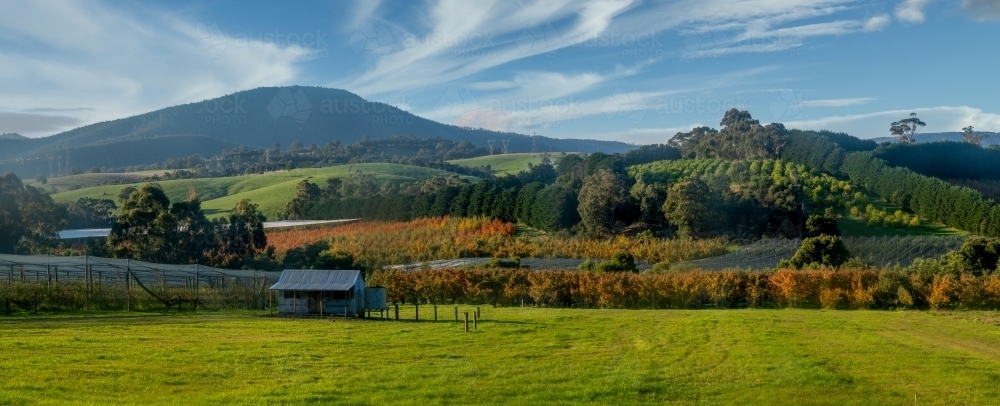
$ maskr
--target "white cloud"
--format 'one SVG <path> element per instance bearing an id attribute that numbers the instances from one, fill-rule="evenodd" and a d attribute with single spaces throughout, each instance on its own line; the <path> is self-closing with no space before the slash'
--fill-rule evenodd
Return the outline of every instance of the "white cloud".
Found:
<path id="1" fill-rule="evenodd" d="M 869 32 L 878 31 L 883 29 L 888 26 L 891 22 L 891 18 L 886 14 L 881 14 L 873 17 L 866 21 L 863 27 L 863 31 Z"/>
<path id="2" fill-rule="evenodd" d="M 351 80 L 334 82 L 332 86 L 345 87 L 364 95 L 375 95 L 409 89 L 418 89 L 455 81 L 509 62 L 557 50 L 581 43 L 598 35 L 606 29 L 613 18 L 633 5 L 632 0 L 588 0 L 538 1 L 520 3 L 506 2 L 470 2 L 462 0 L 442 0 L 430 6 L 427 32 L 392 32 L 391 36 L 400 39 L 400 49 L 376 59 L 374 68 Z M 556 31 L 552 22 L 573 21 Z"/>
<path id="3" fill-rule="evenodd" d="M 705 0 L 698 2 L 683 2 L 669 3 L 651 15 L 675 15 L 684 17 L 671 17 L 657 23 L 647 24 L 660 29 L 674 29 L 686 36 L 687 57 L 709 57 L 743 53 L 764 53 L 782 51 L 803 46 L 810 37 L 835 36 L 880 30 L 888 23 L 887 16 L 876 17 L 865 20 L 840 20 L 796 25 L 796 22 L 831 16 L 851 8 L 854 1 L 844 0 L 735 1 L 727 0 Z M 643 22 L 636 18 L 622 23 L 642 26 Z"/>
<path id="4" fill-rule="evenodd" d="M 859 105 L 863 105 L 875 100 L 874 98 L 851 98 L 847 99 L 838 99 L 816 100 L 801 101 L 801 106 L 806 107 L 839 107 Z"/>
<path id="5" fill-rule="evenodd" d="M 889 136 L 889 129 L 890 123 L 906 117 L 912 112 L 916 113 L 928 125 L 922 131 L 927 132 L 937 132 L 958 131 L 965 126 L 974 126 L 977 130 L 990 131 L 1000 131 L 1000 114 L 985 112 L 981 109 L 964 106 L 940 106 L 934 107 L 876 112 L 864 114 L 826 117 L 818 119 L 785 122 L 787 127 L 809 130 L 828 130 L 845 132 L 863 138 L 871 138 Z"/>
<path id="6" fill-rule="evenodd" d="M 205 29 L 214 26 L 184 20 L 154 9 L 123 9 L 107 3 L 66 1 L 0 2 L 0 90 L 0 110 L 19 112 L 42 109 L 59 110 L 84 124 L 138 114 L 175 104 L 197 101 L 255 87 L 293 83 L 298 74 L 297 64 L 314 56 L 313 51 L 300 46 L 262 42 L 228 35 L 217 29 Z M 39 136 L 72 128 L 76 123 L 53 117 L 46 125 L 39 125 L 24 135 Z"/>
<path id="7" fill-rule="evenodd" d="M 962 9 L 973 19 L 979 21 L 1000 20 L 1000 1 L 994 0 L 962 0 Z"/>
<path id="8" fill-rule="evenodd" d="M 898 19 L 905 22 L 917 24 L 925 22 L 925 15 L 924 10 L 932 0 L 905 0 L 898 5 L 895 11 L 895 14 Z"/>

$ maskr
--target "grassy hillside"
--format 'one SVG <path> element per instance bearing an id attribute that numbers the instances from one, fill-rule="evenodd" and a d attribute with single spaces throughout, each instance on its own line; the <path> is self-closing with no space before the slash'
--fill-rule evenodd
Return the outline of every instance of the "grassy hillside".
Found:
<path id="1" fill-rule="evenodd" d="M 24 183 L 47 191 L 56 193 L 91 187 L 99 186 L 111 182 L 142 182 L 155 175 L 161 176 L 170 171 L 162 170 L 153 170 L 124 173 L 90 173 L 52 178 L 47 179 L 47 183 L 43 185 L 39 182 L 33 179 L 24 179 Z"/>
<path id="2" fill-rule="evenodd" d="M 837 222 L 843 236 L 871 237 L 876 236 L 935 236 L 964 235 L 968 233 L 936 223 L 923 220 L 919 226 L 889 227 L 882 225 L 873 225 L 868 223 L 865 218 L 852 216 L 847 210 L 838 210 L 842 218 Z M 892 213 L 900 208 L 870 194 L 866 196 L 871 200 L 871 204 L 880 210 Z"/>
<path id="3" fill-rule="evenodd" d="M 999 397 L 1000 357 L 996 312 L 761 310 L 599 310 L 481 307 L 483 318 L 475 331 L 467 333 L 453 319 L 453 306 L 438 306 L 442 321 L 433 322 L 433 307 L 423 304 L 417 323 L 411 306 L 401 307 L 401 320 L 332 320 L 269 318 L 264 314 L 205 313 L 180 315 L 14 318 L 0 319 L 0 368 L 8 377 L 0 382 L 0 404 L 234 404 L 613 404 L 769 404 L 774 405 L 871 404 L 921 405 L 994 404 Z M 475 311 L 473 306 L 459 306 L 460 313 Z"/>
<path id="4" fill-rule="evenodd" d="M 536 165 L 542 163 L 543 153 L 514 153 L 510 154 L 493 155 L 464 159 L 452 160 L 448 163 L 469 167 L 484 167 L 488 165 L 492 167 L 494 174 L 514 174 L 528 169 L 528 164 Z M 562 156 L 562 154 L 550 154 L 550 159 L 556 164 Z"/>
<path id="5" fill-rule="evenodd" d="M 203 207 L 209 217 L 218 217 L 226 214 L 243 198 L 249 199 L 260 206 L 260 210 L 272 219 L 276 211 L 283 209 L 286 203 L 294 197 L 296 184 L 305 178 L 315 183 L 324 183 L 326 179 L 346 177 L 351 170 L 373 173 L 379 181 L 408 182 L 423 180 L 436 176 L 450 176 L 454 173 L 440 170 L 406 165 L 384 163 L 358 164 L 275 172 L 265 174 L 218 178 L 172 180 L 159 182 L 172 201 L 183 200 L 187 195 L 189 189 L 193 189 L 203 202 Z M 74 201 L 82 197 L 114 199 L 122 188 L 130 186 L 126 184 L 85 188 L 53 194 L 53 199 L 58 202 Z M 474 180 L 478 178 L 464 176 L 464 178 Z M 138 187 L 141 181 L 130 185 Z"/>

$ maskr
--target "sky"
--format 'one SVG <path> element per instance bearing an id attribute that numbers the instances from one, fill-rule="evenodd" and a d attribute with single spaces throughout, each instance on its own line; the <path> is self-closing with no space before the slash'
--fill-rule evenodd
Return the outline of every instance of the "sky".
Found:
<path id="1" fill-rule="evenodd" d="M 312 85 L 346 89 L 370 100 L 386 102 L 426 118 L 450 124 L 565 138 L 590 138 L 642 144 L 662 143 L 678 132 L 705 125 L 717 128 L 726 109 L 746 110 L 763 123 L 780 122 L 791 128 L 840 131 L 864 138 L 887 136 L 890 123 L 916 112 L 927 124 L 924 132 L 955 131 L 970 125 L 985 131 L 1000 131 L 1000 100 L 997 96 L 1000 66 L 1000 0 L 903 0 L 881 1 L 825 0 L 510 0 L 267 2 L 182 1 L 138 2 L 7 0 L 0 2 L 0 133 L 15 132 L 32 137 L 48 136 L 83 125 L 135 115 L 183 103 L 196 102 L 262 86 Z"/>

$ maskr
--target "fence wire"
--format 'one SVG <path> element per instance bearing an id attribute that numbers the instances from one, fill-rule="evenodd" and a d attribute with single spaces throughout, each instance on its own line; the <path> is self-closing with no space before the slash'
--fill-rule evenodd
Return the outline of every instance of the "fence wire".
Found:
<path id="1" fill-rule="evenodd" d="M 926 259 L 937 258 L 960 247 L 966 237 L 956 236 L 884 236 L 882 237 L 843 237 L 842 241 L 853 256 L 877 267 L 900 266 L 908 266 L 916 259 L 921 258 Z M 792 258 L 803 241 L 799 239 L 770 239 L 758 241 L 742 247 L 737 251 L 719 256 L 680 263 L 682 267 L 695 269 L 716 270 L 737 268 L 758 270 L 775 268 L 781 260 Z"/>
<path id="2" fill-rule="evenodd" d="M 279 279 L 281 273 L 249 270 L 230 270 L 196 265 L 174 265 L 86 256 L 63 257 L 59 256 L 24 256 L 0 254 L 0 293 L 6 301 L 22 309 L 43 310 L 110 310 L 170 308 L 182 309 L 262 308 L 268 301 L 268 288 Z"/>

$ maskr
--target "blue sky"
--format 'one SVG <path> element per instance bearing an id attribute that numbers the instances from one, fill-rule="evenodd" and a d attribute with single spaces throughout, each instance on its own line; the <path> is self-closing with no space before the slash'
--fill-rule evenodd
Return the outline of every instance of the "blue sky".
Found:
<path id="1" fill-rule="evenodd" d="M 260 86 L 313 85 L 344 88 L 368 99 L 388 102 L 429 119 L 454 124 L 566 138 L 592 138 L 640 143 L 666 142 L 674 133 L 702 125 L 717 126 L 725 109 L 746 109 L 763 122 L 782 122 L 792 128 L 841 130 L 865 138 L 887 135 L 889 123 L 916 111 L 928 125 L 924 132 L 955 131 L 970 124 L 981 130 L 1000 131 L 1000 104 L 997 97 L 1000 27 L 1000 2 L 993 0 L 905 0 L 883 1 L 819 0 L 703 0 L 647 1 L 610 0 L 246 2 L 176 1 L 140 2 L 3 1 L 0 10 L 0 131 L 41 137 L 86 124 L 138 114 L 181 103 L 194 102 Z"/>

